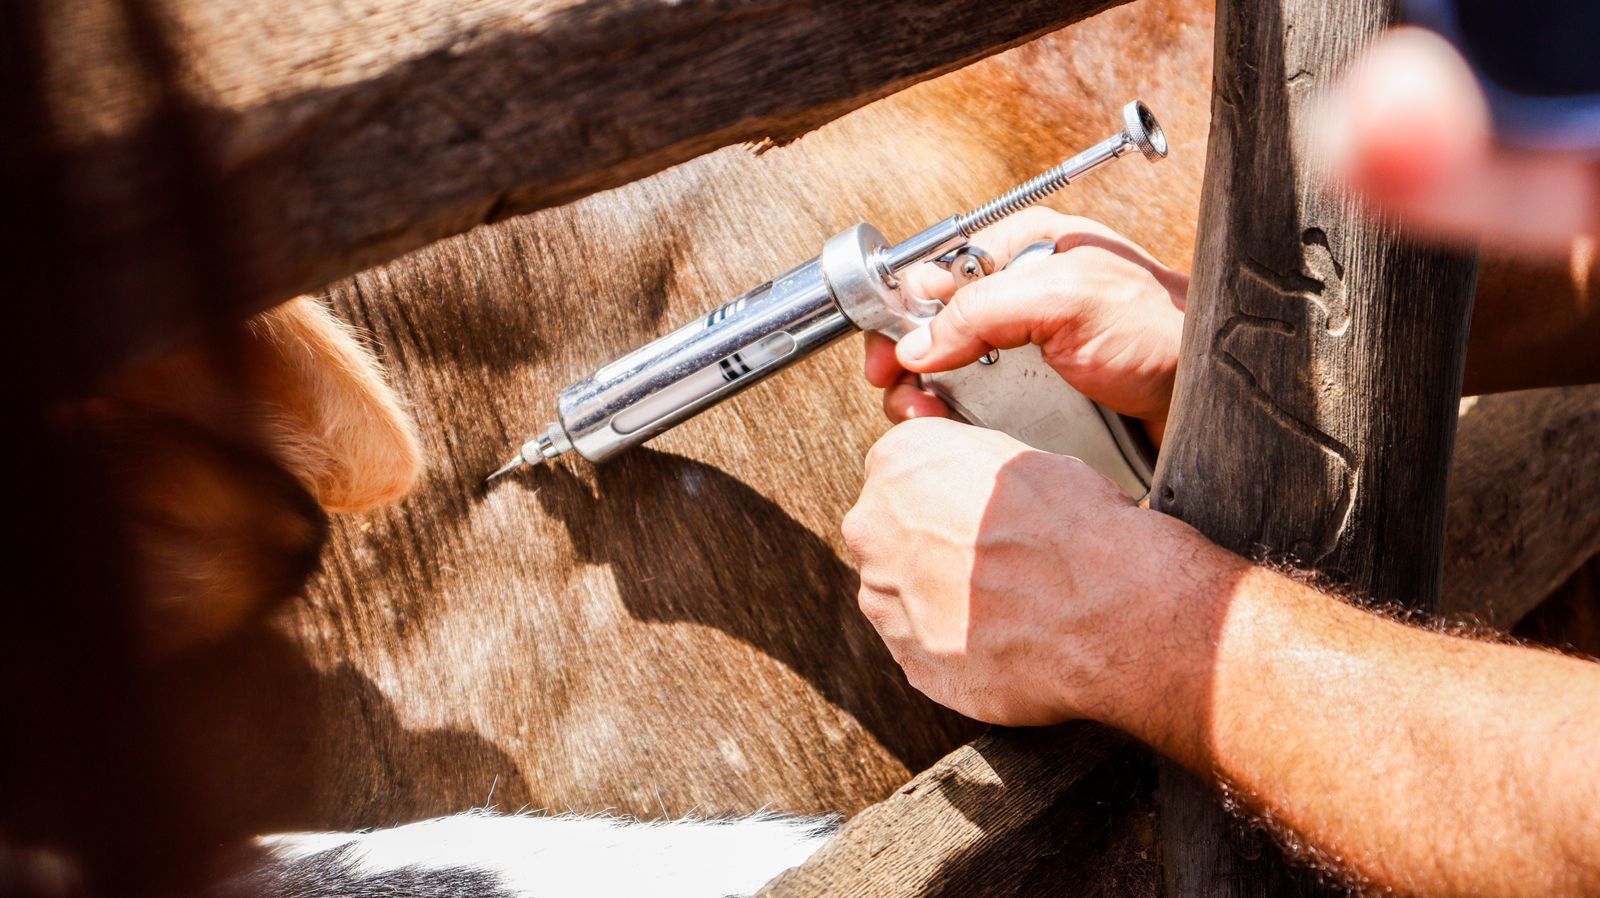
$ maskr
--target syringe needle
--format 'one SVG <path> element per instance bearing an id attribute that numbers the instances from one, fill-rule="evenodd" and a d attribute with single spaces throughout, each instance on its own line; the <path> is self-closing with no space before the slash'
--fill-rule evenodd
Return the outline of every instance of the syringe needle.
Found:
<path id="1" fill-rule="evenodd" d="M 510 473 L 525 465 L 538 461 L 554 459 L 564 454 L 572 448 L 560 423 L 553 423 L 548 426 L 543 434 L 523 444 L 515 457 L 484 479 L 486 484 L 495 479 Z"/>
<path id="2" fill-rule="evenodd" d="M 514 471 L 528 462 L 520 452 L 517 456 L 495 471 L 486 477 L 484 483 L 487 484 L 495 479 L 510 473 Z"/>

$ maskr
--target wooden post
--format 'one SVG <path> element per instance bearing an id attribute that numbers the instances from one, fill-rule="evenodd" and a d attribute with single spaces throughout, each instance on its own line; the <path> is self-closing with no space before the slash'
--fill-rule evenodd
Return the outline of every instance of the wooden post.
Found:
<path id="1" fill-rule="evenodd" d="M 1392 0 L 1225 0 L 1218 7 L 1212 125 L 1195 262 L 1174 409 L 1153 495 L 1153 506 L 1189 522 L 1225 548 L 1310 571 L 1366 600 L 1434 610 L 1438 602 L 1447 479 L 1476 270 L 1472 258 L 1407 244 L 1392 225 L 1371 218 L 1315 169 L 1308 118 L 1316 88 L 1330 86 L 1353 55 L 1396 17 Z M 1209 787 L 1169 766 L 1161 774 L 1162 840 L 1169 896 L 1281 894 L 1286 886 L 1277 854 L 1258 839 L 1232 840 L 1233 828 Z"/>

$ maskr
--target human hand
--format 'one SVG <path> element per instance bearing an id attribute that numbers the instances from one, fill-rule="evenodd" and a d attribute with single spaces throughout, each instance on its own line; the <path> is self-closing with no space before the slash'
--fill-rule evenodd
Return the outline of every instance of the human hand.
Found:
<path id="1" fill-rule="evenodd" d="M 973 240 L 1002 266 L 1024 248 L 1043 239 L 1056 241 L 1057 254 L 1032 264 L 996 273 L 956 290 L 952 276 L 929 263 L 906 272 L 907 288 L 918 295 L 948 302 L 929 327 L 916 330 L 897 344 L 879 334 L 867 333 L 865 373 L 870 384 L 885 389 L 884 409 L 892 421 L 950 414 L 942 400 L 917 386 L 913 374 L 949 370 L 973 363 L 992 348 L 1007 349 L 1030 343 L 1040 345 L 1045 361 L 1081 393 L 1115 411 L 1142 420 L 1158 444 L 1167 414 L 1177 362 L 1188 278 L 1160 264 L 1134 243 L 1099 223 L 1034 206 L 974 235 Z"/>
<path id="2" fill-rule="evenodd" d="M 1600 168 L 1592 158 L 1573 153 L 1514 151 L 1496 145 L 1490 112 L 1484 93 L 1467 62 L 1446 39 L 1418 27 L 1394 28 L 1376 42 L 1330 98 L 1315 124 L 1331 167 L 1377 207 L 1399 216 L 1422 233 L 1463 241 L 1485 240 L 1520 250 L 1567 250 L 1575 236 L 1600 230 Z"/>
<path id="3" fill-rule="evenodd" d="M 979 720 L 1008 725 L 1041 725 L 1084 716 L 1129 728 L 1148 726 L 1162 703 L 1181 693 L 1155 670 L 1156 657 L 1181 639 L 1203 639 L 1211 629 L 1188 616 L 1205 612 L 1206 602 L 1181 600 L 1179 593 L 1187 584 L 1208 582 L 1202 568 L 1239 561 L 1175 519 L 1137 507 L 1115 485 L 1080 460 L 1034 450 L 1002 433 L 929 417 L 894 426 L 868 453 L 863 494 L 843 522 L 843 535 L 861 570 L 860 606 L 914 686 L 936 701 Z M 1186 577 L 1174 578 L 1175 566 L 1182 566 Z"/>

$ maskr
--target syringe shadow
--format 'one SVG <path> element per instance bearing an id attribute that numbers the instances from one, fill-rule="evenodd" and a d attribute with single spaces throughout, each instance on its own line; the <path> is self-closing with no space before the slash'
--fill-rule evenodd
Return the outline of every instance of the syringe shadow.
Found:
<path id="1" fill-rule="evenodd" d="M 720 470 L 693 460 L 640 448 L 597 469 L 593 490 L 563 465 L 542 468 L 516 482 L 535 492 L 542 508 L 564 524 L 581 559 L 611 567 L 623 604 L 636 619 L 651 621 L 686 621 L 717 628 L 760 650 L 806 679 L 826 700 L 851 714 L 873 737 L 910 770 L 922 769 L 982 727 L 937 706 L 911 688 L 885 647 L 856 608 L 858 577 L 833 549 L 764 496 Z"/>

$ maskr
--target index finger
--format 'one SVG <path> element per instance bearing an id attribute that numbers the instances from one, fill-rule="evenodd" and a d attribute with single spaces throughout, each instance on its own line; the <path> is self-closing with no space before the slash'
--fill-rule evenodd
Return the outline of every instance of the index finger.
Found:
<path id="1" fill-rule="evenodd" d="M 895 384 L 906 372 L 897 359 L 895 352 L 895 342 L 882 334 L 870 331 L 865 333 L 865 350 L 864 373 L 869 384 L 880 389 L 885 389 Z"/>
<path id="2" fill-rule="evenodd" d="M 1038 242 L 1049 241 L 1056 243 L 1058 252 L 1074 246 L 1088 239 L 1123 239 L 1108 227 L 1090 219 L 1067 215 L 1049 207 L 1035 206 L 1020 211 L 972 235 L 970 243 L 981 248 L 993 258 L 997 267 L 1004 267 L 1021 251 Z"/>

